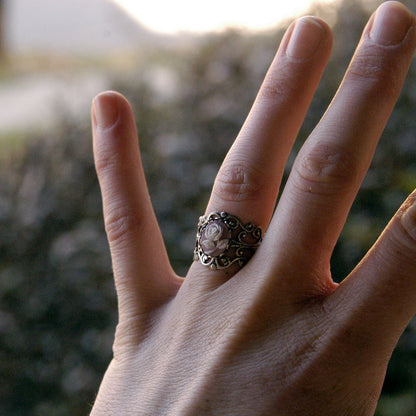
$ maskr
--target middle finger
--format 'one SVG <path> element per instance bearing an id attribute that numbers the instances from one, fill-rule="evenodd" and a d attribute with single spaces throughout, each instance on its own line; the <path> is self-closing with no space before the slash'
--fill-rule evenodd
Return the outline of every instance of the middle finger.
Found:
<path id="1" fill-rule="evenodd" d="M 382 5 L 369 21 L 349 68 L 339 89 L 326 113 L 301 150 L 295 162 L 271 226 L 271 234 L 286 236 L 280 243 L 281 249 L 273 261 L 277 264 L 282 261 L 288 266 L 296 264 L 297 271 L 303 270 L 312 275 L 310 265 L 316 265 L 315 274 L 318 279 L 323 279 L 323 271 L 329 277 L 329 263 L 332 252 L 352 203 L 368 168 L 377 143 L 400 92 L 416 46 L 415 20 L 412 14 L 399 2 L 387 2 Z M 297 273 L 300 282 L 292 282 L 293 286 L 304 285 L 302 273 Z"/>

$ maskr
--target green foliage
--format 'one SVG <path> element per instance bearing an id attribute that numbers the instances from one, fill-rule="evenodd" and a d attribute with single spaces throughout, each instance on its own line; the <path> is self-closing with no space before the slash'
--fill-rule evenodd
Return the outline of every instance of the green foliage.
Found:
<path id="1" fill-rule="evenodd" d="M 82 415 L 87 414 L 111 354 L 112 337 L 117 318 L 109 255 L 102 222 L 101 202 L 92 159 L 89 127 L 64 125 L 50 137 L 20 137 L 11 157 L 0 159 L 0 415 Z M 195 50 L 156 52 L 137 62 L 138 73 L 128 79 L 114 79 L 114 86 L 131 100 L 136 113 L 144 164 L 154 205 L 174 267 L 178 273 L 184 274 L 191 260 L 197 218 L 204 209 L 217 169 L 247 114 L 283 32 L 278 30 L 260 36 L 233 31 L 204 38 Z M 372 164 L 335 251 L 332 267 L 336 280 L 344 278 L 369 248 L 396 209 L 416 184 L 416 123 L 413 115 L 416 109 L 416 69 L 413 65 L 402 95 L 386 129 Z M 296 151 L 322 115 L 336 90 L 359 38 L 369 14 L 358 0 L 344 0 L 336 14 L 334 52 L 295 146 Z M 379 416 L 415 414 L 416 368 L 416 331 L 413 323 L 401 339 L 390 364 L 378 412 Z M 316 8 L 317 14 L 326 14 L 328 10 Z M 181 243 L 177 245 L 177 235 L 182 236 Z"/>
<path id="2" fill-rule="evenodd" d="M 47 415 L 84 414 L 91 402 L 103 372 L 111 356 L 112 335 L 116 318 L 114 290 L 111 280 L 108 248 L 102 224 L 100 196 L 92 162 L 89 133 L 73 126 L 63 129 L 49 141 L 32 138 L 25 149 L 8 163 L 3 160 L 1 168 L 0 215 L 0 391 L 0 415 Z"/>

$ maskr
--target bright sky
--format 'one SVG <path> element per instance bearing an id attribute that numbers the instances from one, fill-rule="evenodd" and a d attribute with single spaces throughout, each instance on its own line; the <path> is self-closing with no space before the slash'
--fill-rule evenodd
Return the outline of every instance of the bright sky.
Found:
<path id="1" fill-rule="evenodd" d="M 252 29 L 261 29 L 275 26 L 283 19 L 299 15 L 306 12 L 313 0 L 203 0 L 114 0 L 144 25 L 156 31 L 167 33 L 174 33 L 180 31 L 187 31 L 198 32 L 222 29 L 227 26 L 240 27 L 246 27 Z M 321 0 L 320 3 L 330 3 L 334 0 Z"/>

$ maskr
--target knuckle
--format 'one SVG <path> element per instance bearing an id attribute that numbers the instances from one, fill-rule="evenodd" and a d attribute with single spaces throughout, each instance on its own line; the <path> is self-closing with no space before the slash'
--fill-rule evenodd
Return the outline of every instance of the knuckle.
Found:
<path id="1" fill-rule="evenodd" d="M 346 75 L 346 80 L 350 80 L 354 82 L 358 82 L 363 90 L 392 91 L 396 91 L 400 89 L 401 81 L 401 72 L 400 67 L 402 60 L 392 56 L 388 51 L 379 50 L 381 48 L 373 45 L 367 47 L 358 54 L 351 63 Z"/>
<path id="2" fill-rule="evenodd" d="M 220 170 L 216 179 L 213 191 L 216 196 L 225 201 L 248 201 L 256 200 L 263 194 L 265 187 L 264 175 L 255 168 L 246 166 L 241 163 L 231 163 L 223 166 Z"/>
<path id="3" fill-rule="evenodd" d="M 337 191 L 344 189 L 356 181 L 357 173 L 357 167 L 351 155 L 341 149 L 334 146 L 320 143 L 300 157 L 295 166 L 296 175 L 295 176 L 295 184 L 302 190 L 309 193 L 322 194 L 332 194 Z"/>
<path id="4" fill-rule="evenodd" d="M 370 53 L 366 53 L 357 56 L 351 64 L 348 70 L 347 74 L 347 78 L 351 79 L 367 81 L 373 81 L 377 82 L 379 80 L 383 77 L 383 68 L 380 61 L 379 57 L 374 54 Z"/>
<path id="5" fill-rule="evenodd" d="M 95 165 L 98 176 L 105 175 L 109 171 L 114 170 L 118 164 L 118 158 L 115 152 L 107 150 L 99 149 L 101 150 L 97 150 L 95 160 Z"/>
<path id="6" fill-rule="evenodd" d="M 279 65 L 272 65 L 264 80 L 259 94 L 260 98 L 279 104 L 283 104 L 289 101 L 298 101 L 304 91 L 305 79 L 307 79 L 310 74 L 310 66 L 292 62 L 279 60 Z"/>
<path id="7" fill-rule="evenodd" d="M 260 93 L 261 98 L 275 102 L 285 102 L 293 95 L 293 91 L 291 87 L 290 88 L 291 83 L 286 79 L 282 79 L 281 77 L 269 75 L 265 80 Z"/>
<path id="8" fill-rule="evenodd" d="M 108 209 L 105 215 L 105 227 L 108 239 L 111 244 L 115 243 L 119 244 L 125 240 L 127 240 L 129 235 L 136 230 L 141 227 L 141 222 L 138 214 L 126 208 L 113 207 L 115 208 Z"/>

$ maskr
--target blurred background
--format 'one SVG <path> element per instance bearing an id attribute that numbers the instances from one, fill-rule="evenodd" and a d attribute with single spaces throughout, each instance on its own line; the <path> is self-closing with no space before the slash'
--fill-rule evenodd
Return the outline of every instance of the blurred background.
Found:
<path id="1" fill-rule="evenodd" d="M 184 274 L 191 261 L 197 220 L 204 208 L 219 164 L 240 128 L 286 27 L 294 15 L 311 13 L 324 17 L 333 28 L 335 43 L 332 57 L 306 119 L 286 171 L 287 175 L 296 152 L 326 108 L 338 86 L 369 15 L 381 1 L 371 0 L 327 0 L 321 3 L 273 1 L 244 2 L 191 2 L 80 0 L 0 0 L 0 416 L 56 416 L 88 414 L 101 379 L 111 357 L 111 347 L 117 315 L 109 254 L 102 222 L 101 201 L 92 158 L 89 116 L 91 99 L 104 89 L 115 89 L 126 95 L 132 103 L 136 114 L 145 168 L 153 201 L 173 265 L 178 273 Z M 345 277 L 372 244 L 400 204 L 416 185 L 416 67 L 412 65 L 404 90 L 382 138 L 373 162 L 335 251 L 332 266 L 337 281 Z M 410 324 L 393 355 L 377 412 L 378 416 L 416 416 L 416 321 Z M 416 13 L 416 0 L 403 1 Z M 183 237 L 177 245 L 177 235 Z"/>

